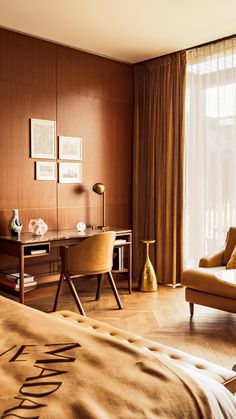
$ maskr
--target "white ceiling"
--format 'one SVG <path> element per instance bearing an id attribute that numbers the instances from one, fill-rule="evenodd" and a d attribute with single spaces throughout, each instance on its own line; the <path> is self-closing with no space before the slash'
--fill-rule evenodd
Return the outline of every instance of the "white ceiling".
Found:
<path id="1" fill-rule="evenodd" d="M 236 0 L 0 0 L 0 26 L 4 27 L 104 56 L 131 63 L 137 62 L 186 48 L 231 35 L 236 33 Z"/>

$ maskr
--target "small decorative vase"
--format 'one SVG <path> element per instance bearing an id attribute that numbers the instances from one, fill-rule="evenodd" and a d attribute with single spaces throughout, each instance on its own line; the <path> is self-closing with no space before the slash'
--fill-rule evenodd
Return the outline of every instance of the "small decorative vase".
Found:
<path id="1" fill-rule="evenodd" d="M 9 231 L 12 236 L 18 236 L 21 232 L 23 226 L 19 218 L 18 211 L 18 209 L 13 209 L 13 214 L 9 222 L 8 229 L 9 227 Z"/>
<path id="2" fill-rule="evenodd" d="M 140 241 L 146 245 L 146 257 L 143 268 L 141 273 L 139 285 L 139 290 L 145 292 L 153 292 L 158 290 L 157 280 L 155 272 L 153 266 L 149 257 L 149 246 L 151 243 L 155 243 L 155 240 L 142 240 Z"/>
<path id="3" fill-rule="evenodd" d="M 81 221 L 77 223 L 76 227 L 79 233 L 80 232 L 85 232 L 86 228 L 86 226 L 85 222 Z"/>

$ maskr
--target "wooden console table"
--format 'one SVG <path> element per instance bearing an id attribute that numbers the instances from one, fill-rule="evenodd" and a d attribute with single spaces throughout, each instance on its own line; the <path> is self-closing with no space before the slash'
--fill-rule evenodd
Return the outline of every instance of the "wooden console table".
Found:
<path id="1" fill-rule="evenodd" d="M 19 291 L 13 290 L 9 288 L 0 281 L 0 289 L 8 293 L 13 294 L 19 298 L 20 303 L 24 304 L 24 276 L 25 260 L 29 258 L 35 258 L 35 266 L 37 263 L 37 258 L 49 255 L 52 248 L 57 248 L 61 246 L 65 246 L 76 244 L 77 241 L 96 234 L 103 234 L 103 232 L 99 229 L 88 228 L 84 233 L 79 232 L 75 229 L 71 230 L 49 231 L 43 236 L 35 236 L 30 233 L 22 233 L 18 238 L 10 235 L 0 236 L 0 253 L 18 258 L 20 278 L 19 279 Z M 115 244 L 115 247 L 124 247 L 128 246 L 127 257 L 127 267 L 123 269 L 115 271 L 120 273 L 125 272 L 128 274 L 128 279 L 129 293 L 132 293 L 132 230 L 127 229 L 111 228 L 110 231 L 116 231 L 116 239 L 125 239 L 125 243 Z"/>

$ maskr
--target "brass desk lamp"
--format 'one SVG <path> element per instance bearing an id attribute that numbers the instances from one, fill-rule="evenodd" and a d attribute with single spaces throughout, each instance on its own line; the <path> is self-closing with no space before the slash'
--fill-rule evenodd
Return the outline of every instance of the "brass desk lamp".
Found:
<path id="1" fill-rule="evenodd" d="M 102 231 L 106 231 L 110 229 L 110 227 L 106 226 L 105 223 L 105 185 L 102 183 L 99 182 L 94 184 L 92 190 L 99 195 L 103 195 L 103 222 L 102 226 L 99 226 L 97 227 L 102 229 Z"/>

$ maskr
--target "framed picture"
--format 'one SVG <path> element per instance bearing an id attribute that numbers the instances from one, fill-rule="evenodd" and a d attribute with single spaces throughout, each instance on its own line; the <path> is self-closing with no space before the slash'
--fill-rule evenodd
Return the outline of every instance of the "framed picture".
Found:
<path id="1" fill-rule="evenodd" d="M 36 180 L 56 180 L 56 163 L 54 162 L 47 162 L 37 161 L 36 164 Z"/>
<path id="2" fill-rule="evenodd" d="M 76 137 L 72 137 L 60 136 L 59 139 L 59 159 L 70 160 L 82 160 L 82 138 Z"/>
<path id="3" fill-rule="evenodd" d="M 82 164 L 80 163 L 59 163 L 59 182 L 62 183 L 82 183 Z"/>
<path id="4" fill-rule="evenodd" d="M 31 157 L 33 158 L 56 159 L 56 122 L 54 121 L 35 119 L 31 119 Z"/>

